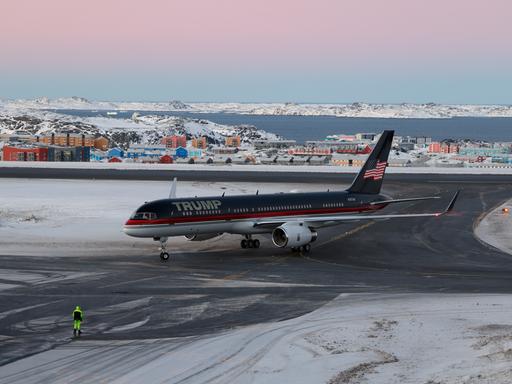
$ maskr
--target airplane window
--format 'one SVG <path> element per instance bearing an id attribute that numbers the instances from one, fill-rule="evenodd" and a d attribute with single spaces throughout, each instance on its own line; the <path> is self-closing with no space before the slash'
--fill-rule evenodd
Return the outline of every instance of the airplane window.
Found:
<path id="1" fill-rule="evenodd" d="M 150 212 L 134 212 L 130 218 L 134 220 L 152 220 L 157 219 L 157 217 L 156 213 Z"/>

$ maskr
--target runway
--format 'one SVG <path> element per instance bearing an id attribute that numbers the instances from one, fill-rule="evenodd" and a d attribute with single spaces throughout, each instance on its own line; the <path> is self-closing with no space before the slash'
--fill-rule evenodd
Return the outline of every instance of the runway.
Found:
<path id="1" fill-rule="evenodd" d="M 444 198 L 434 202 L 424 201 L 396 206 L 386 212 L 424 212 L 443 208 L 454 191 L 460 188 L 462 192 L 454 213 L 442 218 L 360 222 L 324 229 L 308 256 L 295 256 L 288 251 L 273 247 L 268 239 L 263 239 L 262 248 L 242 250 L 235 246 L 220 252 L 214 245 L 200 252 L 175 253 L 172 263 L 160 263 L 157 253 L 122 257 L 105 256 L 72 258 L 1 255 L 0 296 L 0 365 L 70 342 L 70 315 L 75 305 L 80 304 L 85 311 L 83 340 L 127 340 L 195 336 L 214 333 L 250 324 L 288 319 L 310 312 L 344 292 L 381 292 L 396 293 L 417 292 L 512 293 L 512 257 L 479 242 L 473 235 L 473 226 L 485 212 L 510 197 L 512 176 L 387 175 L 383 185 L 399 196 L 441 194 Z M 321 184 L 327 181 L 331 183 L 341 177 L 345 182 L 354 175 L 320 174 L 280 174 L 278 179 L 272 174 L 237 173 L 223 172 L 219 174 L 188 172 L 177 176 L 182 179 L 207 180 L 213 177 L 231 181 L 266 181 L 295 182 L 299 180 Z M 145 172 L 137 177 L 170 179 L 170 174 L 149 174 Z M 235 242 L 227 236 L 226 241 Z"/>
<path id="2" fill-rule="evenodd" d="M 329 183 L 333 182 L 350 183 L 357 174 L 337 171 L 336 167 L 332 167 L 332 172 L 317 172 L 313 171 L 305 172 L 297 171 L 297 167 L 289 166 L 296 171 L 258 171 L 249 165 L 244 169 L 216 169 L 212 165 L 207 171 L 200 168 L 196 170 L 132 169 L 94 168 L 48 168 L 12 167 L 0 166 L 0 178 L 92 179 L 103 180 L 171 180 L 175 177 L 184 181 L 216 181 L 221 180 L 227 182 L 266 182 L 307 183 Z M 428 183 L 432 182 L 461 183 L 476 183 L 480 184 L 512 182 L 512 175 L 500 174 L 469 174 L 415 173 L 386 173 L 386 181 Z"/>

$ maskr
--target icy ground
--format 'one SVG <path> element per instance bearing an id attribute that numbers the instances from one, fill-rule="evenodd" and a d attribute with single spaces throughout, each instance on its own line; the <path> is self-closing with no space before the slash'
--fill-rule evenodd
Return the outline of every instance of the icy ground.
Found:
<path id="1" fill-rule="evenodd" d="M 0 201 L 0 254 L 19 255 L 53 255 L 57 256 L 96 255 L 150 254 L 157 252 L 157 243 L 149 239 L 139 239 L 126 236 L 122 231 L 122 226 L 134 210 L 145 202 L 167 197 L 170 189 L 170 182 L 154 181 L 130 181 L 76 180 L 2 179 Z M 319 186 L 306 184 L 232 183 L 178 182 L 178 196 L 203 196 L 220 195 L 224 192 L 228 195 L 251 193 L 273 193 L 278 192 L 318 190 Z M 169 241 L 169 249 L 187 252 L 191 252 L 201 247 L 208 246 L 209 242 L 190 242 L 180 237 Z M 239 236 L 230 243 L 229 236 L 224 235 L 218 246 L 229 247 L 239 241 Z M 325 189 L 341 188 L 341 185 L 324 185 Z"/>
<path id="2" fill-rule="evenodd" d="M 484 242 L 507 253 L 512 254 L 512 238 L 511 234 L 512 226 L 512 200 L 503 203 L 482 217 L 475 229 L 475 234 Z M 504 214 L 503 208 L 508 208 L 509 212 Z"/>
<path id="3" fill-rule="evenodd" d="M 512 382 L 512 296 L 481 294 L 386 294 L 370 292 L 363 294 L 344 294 L 323 307 L 304 316 L 276 323 L 268 323 L 238 328 L 215 335 L 169 339 L 109 341 L 80 340 L 0 367 L 0 383 L 100 383 L 135 383 L 148 382 L 171 383 L 343 383 L 492 384 Z M 123 221 L 142 201 L 167 196 L 169 189 L 168 182 L 47 180 L 27 179 L 2 179 L 2 192 L 0 200 L 0 254 L 86 255 L 149 251 L 156 252 L 151 241 L 127 238 L 120 230 Z M 178 188 L 179 194 L 253 193 L 257 188 L 262 192 L 274 192 L 284 188 L 278 185 L 242 183 L 234 184 L 181 182 Z M 286 185 L 286 189 L 315 190 L 318 186 Z M 180 240 L 172 246 L 190 249 L 191 244 Z M 44 276 L 26 274 L 16 278 L 44 279 Z M 134 329 L 144 324 L 140 322 L 128 325 Z M 74 276 L 63 275 L 58 278 L 68 279 Z"/>
<path id="4" fill-rule="evenodd" d="M 420 294 L 386 294 L 371 293 L 342 295 L 323 307 L 307 315 L 282 322 L 250 326 L 207 337 L 109 342 L 91 341 L 76 342 L 0 367 L 0 383 L 79 382 L 139 383 L 144 382 L 173 383 L 342 383 L 495 384 L 512 382 L 510 363 L 512 352 L 512 301 L 510 295 Z"/>

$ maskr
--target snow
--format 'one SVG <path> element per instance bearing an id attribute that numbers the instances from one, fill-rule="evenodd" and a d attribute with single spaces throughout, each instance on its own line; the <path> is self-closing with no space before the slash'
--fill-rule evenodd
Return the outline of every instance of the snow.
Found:
<path id="1" fill-rule="evenodd" d="M 105 331 L 105 333 L 113 333 L 120 332 L 137 328 L 144 325 L 149 321 L 150 317 L 148 315 L 145 319 L 140 321 L 129 324 L 123 325 L 124 326 L 115 327 L 110 330 Z"/>
<path id="2" fill-rule="evenodd" d="M 139 239 L 126 236 L 122 231 L 122 226 L 134 210 L 147 201 L 167 197 L 172 182 L 154 181 L 57 180 L 47 179 L 2 179 L 2 199 L 0 199 L 0 254 L 15 255 L 57 255 L 61 256 L 92 255 L 124 255 L 157 254 L 157 244 L 149 239 Z M 220 195 L 224 192 L 228 195 L 252 193 L 271 193 L 294 190 L 317 190 L 318 186 L 297 184 L 245 183 L 198 182 L 178 182 L 177 196 L 195 196 Z M 173 253 L 194 252 L 216 245 L 219 249 L 237 247 L 240 238 L 236 236 L 224 235 L 206 242 L 190 242 L 181 237 L 170 239 L 169 245 Z M 14 279 L 18 281 L 43 279 L 45 276 L 9 271 L 3 279 Z M 342 188 L 338 185 L 326 185 L 325 188 Z"/>
<path id="3" fill-rule="evenodd" d="M 57 303 L 58 302 L 62 300 L 57 300 L 49 303 L 44 303 L 28 306 L 15 309 L 3 312 L 0 312 L 0 320 L 9 316 L 29 310 L 32 310 L 39 307 L 48 305 L 49 304 Z"/>
<path id="4" fill-rule="evenodd" d="M 279 322 L 247 326 L 212 335 L 168 339 L 108 341 L 83 340 L 63 345 L 0 367 L 0 383 L 81 382 L 138 383 L 142 382 L 181 383 L 352 383 L 391 383 L 496 384 L 512 382 L 510 363 L 512 347 L 512 295 L 502 294 L 390 293 L 368 292 L 342 295 L 315 311 L 300 317 Z M 73 249 L 79 254 L 91 248 L 90 241 L 82 248 L 79 241 L 97 237 L 101 247 L 111 254 L 126 246 L 133 247 L 132 240 L 118 232 L 119 225 L 141 200 L 166 196 L 171 184 L 166 182 L 48 180 L 28 179 L 3 179 L 0 206 L 0 249 L 10 255 L 22 245 L 21 253 L 34 253 L 48 240 L 52 254 Z M 185 182 L 178 185 L 178 194 L 247 193 L 255 191 L 273 192 L 284 187 L 270 184 L 242 183 L 237 184 Z M 45 274 L 7 270 L 0 277 L 3 281 L 38 283 L 55 279 L 94 278 L 95 273 Z M 265 300 L 266 294 L 256 293 L 241 299 L 237 298 L 209 310 L 212 322 L 226 307 L 241 309 Z M 144 297 L 88 312 L 96 315 L 144 307 L 152 297 Z M 480 222 L 485 230 L 485 220 L 493 220 L 492 232 L 508 234 L 511 219 L 494 211 Z M 178 324 L 206 311 L 204 305 L 193 305 L 179 309 Z M 55 316 L 17 323 L 14 327 L 40 327 L 62 321 Z M 150 313 L 142 320 L 109 329 L 110 334 L 143 326 L 150 318 Z M 0 319 L 10 314 L 33 310 L 37 304 L 0 313 Z M 285 189 L 318 188 L 314 186 L 288 184 Z M 0 290 L 12 288 L 14 284 L 0 283 Z M 234 280 L 232 287 L 244 287 L 243 282 Z M 212 287 L 229 287 L 213 280 Z M 38 220 L 22 220 L 33 214 Z M 200 246 L 196 243 L 187 243 L 187 247 Z M 52 236 L 52 228 L 58 229 Z"/>
<path id="5" fill-rule="evenodd" d="M 92 101 L 78 97 L 53 99 L 43 98 L 28 100 L 0 100 L 0 110 L 31 109 L 71 109 L 121 111 L 186 111 L 200 113 L 229 113 L 263 115 L 286 115 L 354 117 L 405 118 L 443 118 L 472 116 L 477 117 L 512 117 L 512 106 L 508 105 L 446 105 L 430 103 L 424 104 L 413 104 L 409 103 L 395 104 L 373 104 L 365 103 L 331 104 L 283 103 L 183 103 L 178 101 L 164 102 L 128 102 Z"/>
<path id="6" fill-rule="evenodd" d="M 361 294 L 344 294 L 312 313 L 286 321 L 249 326 L 209 336 L 153 340 L 123 341 L 81 341 L 20 360 L 2 367 L 0 383 L 33 383 L 50 380 L 55 383 L 82 382 L 136 383 L 140 382 L 183 383 L 342 383 L 441 383 L 445 384 L 480 383 L 510 383 L 512 376 L 510 367 L 512 295 L 458 294 L 397 294 L 365 293 Z"/>
<path id="7" fill-rule="evenodd" d="M 112 146 L 121 146 L 126 147 L 131 143 L 148 143 L 153 144 L 161 142 L 162 137 L 177 134 L 192 137 L 206 136 L 209 142 L 224 143 L 226 136 L 240 135 L 242 143 L 248 143 L 256 139 L 262 139 L 279 140 L 277 135 L 245 125 L 233 126 L 223 125 L 202 119 L 192 119 L 167 115 L 153 115 L 139 116 L 135 114 L 130 118 L 106 117 L 84 117 L 67 115 L 39 109 L 23 108 L 3 108 L 0 102 L 0 134 L 8 134 L 21 133 L 31 135 L 46 135 L 62 131 L 106 136 L 111 142 Z"/>
<path id="8" fill-rule="evenodd" d="M 508 200 L 487 213 L 476 222 L 478 223 L 475 227 L 475 235 L 482 241 L 507 253 L 512 254 L 512 238 L 510 235 L 512 227 L 512 220 L 511 213 L 505 213 L 501 210 L 504 208 L 512 209 L 512 200 Z"/>

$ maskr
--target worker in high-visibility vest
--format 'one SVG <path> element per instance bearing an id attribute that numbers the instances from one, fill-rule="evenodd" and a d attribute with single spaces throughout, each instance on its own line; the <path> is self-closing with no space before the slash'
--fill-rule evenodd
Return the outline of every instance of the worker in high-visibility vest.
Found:
<path id="1" fill-rule="evenodd" d="M 81 333 L 81 323 L 83 320 L 83 312 L 80 306 L 76 306 L 75 310 L 73 312 L 73 332 L 74 336 L 82 334 Z"/>

